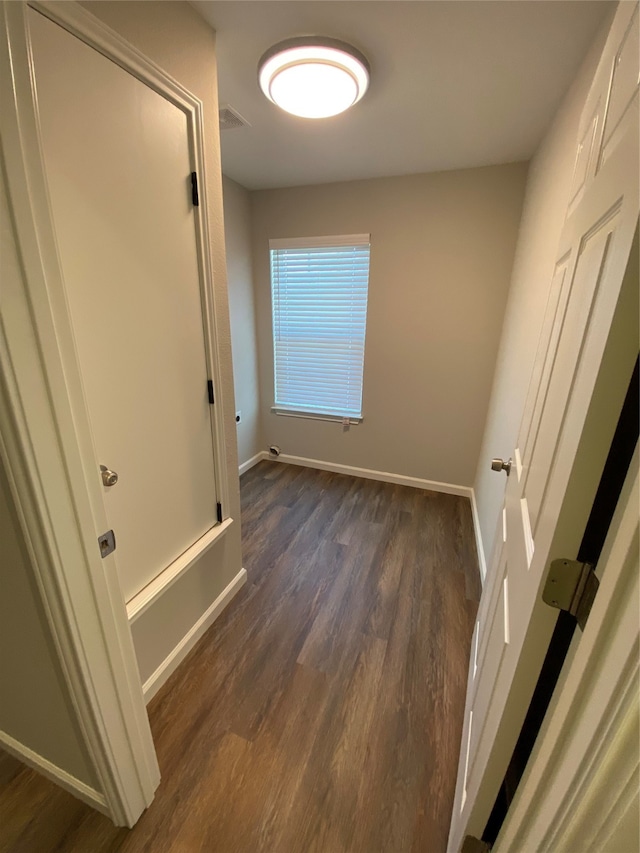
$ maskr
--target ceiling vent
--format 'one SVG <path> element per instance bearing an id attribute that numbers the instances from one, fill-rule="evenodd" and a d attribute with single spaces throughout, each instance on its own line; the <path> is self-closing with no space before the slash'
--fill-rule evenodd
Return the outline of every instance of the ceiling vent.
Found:
<path id="1" fill-rule="evenodd" d="M 221 131 L 237 129 L 238 128 L 250 126 L 250 123 L 245 119 L 234 109 L 228 105 L 224 105 L 219 108 L 219 126 Z"/>

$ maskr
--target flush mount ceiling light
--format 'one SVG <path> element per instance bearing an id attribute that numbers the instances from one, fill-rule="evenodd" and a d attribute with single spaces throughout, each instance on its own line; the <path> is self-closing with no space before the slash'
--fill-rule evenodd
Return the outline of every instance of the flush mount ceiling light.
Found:
<path id="1" fill-rule="evenodd" d="M 264 54 L 259 63 L 258 70 L 260 87 L 267 98 L 284 110 L 294 115 L 307 118 L 322 118 L 336 115 L 346 110 L 362 98 L 368 88 L 370 71 L 368 61 L 358 50 L 346 43 L 335 39 L 319 37 L 301 37 L 285 40 L 275 45 Z"/>

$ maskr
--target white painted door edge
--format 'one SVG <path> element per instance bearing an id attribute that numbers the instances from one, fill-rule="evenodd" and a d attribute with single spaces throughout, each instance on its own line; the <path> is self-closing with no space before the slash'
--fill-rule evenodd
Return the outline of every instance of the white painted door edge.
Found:
<path id="1" fill-rule="evenodd" d="M 199 260 L 204 281 L 209 330 L 207 355 L 215 388 L 221 384 L 209 253 L 202 111 L 201 102 L 115 33 L 76 3 L 7 3 L 0 6 L 0 95 L 4 106 L 0 118 L 10 204 L 24 281 L 0 306 L 0 450 L 32 564 L 34 576 L 77 719 L 100 783 L 108 814 L 117 825 L 132 826 L 151 801 L 160 778 L 122 593 L 108 559 L 101 560 L 95 536 L 107 528 L 104 507 L 94 472 L 95 460 L 69 318 L 64 299 L 41 151 L 31 65 L 27 12 L 28 4 L 64 27 L 183 109 L 191 129 L 195 170 L 199 173 L 201 202 L 197 210 Z M 216 463 L 217 492 L 225 510 L 229 503 L 221 398 L 212 410 Z"/>
<path id="2" fill-rule="evenodd" d="M 575 639 L 531 758 L 495 846 L 496 853 L 523 849 L 565 851 L 580 849 L 606 850 L 608 839 L 638 797 L 638 769 L 637 736 L 639 671 L 638 650 L 639 635 L 638 596 L 638 495 L 640 491 L 637 448 L 598 566 L 601 582 L 587 625 L 578 643 Z"/>
<path id="3" fill-rule="evenodd" d="M 247 581 L 247 572 L 243 567 L 198 620 L 175 648 L 171 652 L 146 681 L 143 686 L 145 701 L 147 705 L 188 654 L 202 636 L 214 622 Z"/>

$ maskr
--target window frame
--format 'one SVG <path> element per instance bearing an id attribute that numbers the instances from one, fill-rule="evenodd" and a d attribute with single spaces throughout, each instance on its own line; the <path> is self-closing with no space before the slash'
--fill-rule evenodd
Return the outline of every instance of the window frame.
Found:
<path id="1" fill-rule="evenodd" d="M 370 275 L 370 264 L 371 234 L 357 234 L 269 239 L 269 269 L 271 304 L 271 321 L 273 356 L 273 397 L 274 401 L 270 412 L 281 416 L 342 423 L 347 424 L 359 424 L 364 419 L 362 410 L 364 391 L 364 353 L 365 349 Z M 361 400 L 359 415 L 347 414 L 336 414 L 314 410 L 313 408 L 299 408 L 275 403 L 276 391 L 276 319 L 274 309 L 274 286 L 272 256 L 273 250 L 290 249 L 302 249 L 356 247 L 367 245 L 369 252 L 369 268 L 367 274 L 367 300 L 365 311 L 364 331 L 362 339 L 363 353 L 363 362 L 360 386 Z"/>

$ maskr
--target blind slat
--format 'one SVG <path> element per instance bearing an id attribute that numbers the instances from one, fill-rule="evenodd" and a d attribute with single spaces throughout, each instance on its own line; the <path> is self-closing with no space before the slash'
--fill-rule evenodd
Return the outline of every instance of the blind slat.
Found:
<path id="1" fill-rule="evenodd" d="M 279 247 L 271 249 L 271 265 L 275 382 L 275 405 L 294 411 L 361 417 L 362 385 L 369 265 L 369 244 L 353 246 L 343 245 Z"/>

